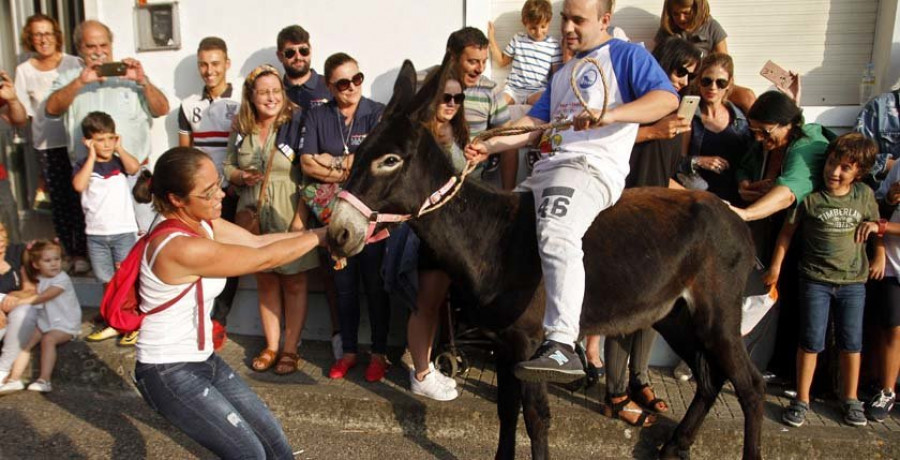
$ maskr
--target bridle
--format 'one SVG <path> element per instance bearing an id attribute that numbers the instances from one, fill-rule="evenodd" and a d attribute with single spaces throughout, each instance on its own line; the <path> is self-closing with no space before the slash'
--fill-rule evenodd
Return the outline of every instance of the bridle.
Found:
<path id="1" fill-rule="evenodd" d="M 466 166 L 460 174 L 452 176 L 445 184 L 425 199 L 415 216 L 407 214 L 380 213 L 371 209 L 358 198 L 346 190 L 342 190 L 337 197 L 347 202 L 368 219 L 368 225 L 365 236 L 365 243 L 369 244 L 383 240 L 389 236 L 389 231 L 385 228 L 376 233 L 376 226 L 380 223 L 401 223 L 412 219 L 421 217 L 440 208 L 456 195 L 460 189 L 467 175 L 473 171 L 477 165 L 471 161 L 467 161 Z"/>
<path id="2" fill-rule="evenodd" d="M 469 160 L 461 173 L 453 176 L 441 187 L 426 198 L 416 215 L 404 214 L 380 213 L 370 208 L 359 199 L 347 190 L 342 190 L 337 197 L 347 202 L 368 219 L 368 224 L 365 236 L 365 244 L 381 241 L 389 236 L 389 231 L 385 228 L 376 233 L 375 229 L 379 223 L 401 223 L 415 218 L 419 218 L 442 207 L 454 197 L 461 188 L 466 178 L 478 165 L 474 162 Z M 608 92 L 608 84 L 605 74 L 599 61 L 593 58 L 583 58 L 573 66 L 570 83 L 574 93 L 584 109 L 588 112 L 593 123 L 604 117 L 607 110 Z M 591 63 L 597 68 L 604 90 L 604 96 L 603 105 L 599 116 L 595 116 L 588 108 L 588 104 L 583 97 L 576 81 L 577 72 L 584 63 Z M 529 127 L 502 127 L 484 131 L 473 138 L 472 143 L 486 140 L 498 136 L 505 136 L 521 134 L 550 129 L 567 129 L 573 125 L 572 119 Z"/>

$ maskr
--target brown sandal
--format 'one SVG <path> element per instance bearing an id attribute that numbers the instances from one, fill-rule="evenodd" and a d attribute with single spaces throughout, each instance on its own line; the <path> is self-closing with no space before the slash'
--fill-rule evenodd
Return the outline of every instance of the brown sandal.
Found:
<path id="1" fill-rule="evenodd" d="M 274 365 L 277 354 L 277 352 L 269 349 L 263 349 L 258 356 L 253 359 L 251 366 L 254 371 L 261 372 L 267 371 L 269 369 Z"/>
<path id="2" fill-rule="evenodd" d="M 656 397 L 655 393 L 649 384 L 643 384 L 645 385 L 632 386 L 630 389 L 630 396 L 634 401 L 652 411 L 658 413 L 664 413 L 669 411 L 668 403 L 663 399 Z"/>
<path id="3" fill-rule="evenodd" d="M 283 353 L 279 355 L 276 366 L 273 373 L 280 375 L 287 375 L 296 372 L 298 369 L 298 365 L 300 357 L 297 353 Z"/>

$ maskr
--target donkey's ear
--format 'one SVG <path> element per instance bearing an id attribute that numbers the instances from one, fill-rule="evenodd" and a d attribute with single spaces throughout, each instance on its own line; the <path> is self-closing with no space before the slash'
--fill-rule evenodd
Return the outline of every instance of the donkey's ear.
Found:
<path id="1" fill-rule="evenodd" d="M 430 69 L 421 88 L 416 95 L 409 109 L 412 118 L 424 121 L 433 117 L 434 103 L 437 96 L 442 93 L 447 79 L 451 76 L 452 69 L 451 60 L 451 55 L 446 53 L 440 66 L 436 66 Z"/>
<path id="2" fill-rule="evenodd" d="M 416 72 L 414 66 L 411 61 L 407 59 L 402 65 L 394 86 L 393 95 L 383 113 L 382 118 L 387 119 L 396 114 L 404 112 L 408 107 L 415 95 L 416 89 Z"/>

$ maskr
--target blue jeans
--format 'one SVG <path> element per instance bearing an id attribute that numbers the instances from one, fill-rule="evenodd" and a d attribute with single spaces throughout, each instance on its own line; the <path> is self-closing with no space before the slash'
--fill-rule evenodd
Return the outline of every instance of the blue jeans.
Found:
<path id="1" fill-rule="evenodd" d="M 824 350 L 827 325 L 830 310 L 834 312 L 836 338 L 838 347 L 842 352 L 857 353 L 861 351 L 862 343 L 862 326 L 866 292 L 864 283 L 841 285 L 817 282 L 801 278 L 799 282 L 800 305 L 802 314 L 801 321 L 800 347 L 809 353 L 818 353 Z"/>
<path id="2" fill-rule="evenodd" d="M 262 401 L 218 355 L 214 353 L 206 361 L 157 364 L 135 363 L 135 382 L 145 401 L 155 410 L 197 442 L 221 458 L 262 459 L 293 459 L 292 451 L 280 424 Z"/>
<path id="3" fill-rule="evenodd" d="M 87 247 L 90 260 L 95 277 L 103 283 L 108 283 L 114 275 L 116 269 L 116 265 L 126 258 L 130 250 L 136 242 L 136 236 L 132 233 L 123 233 L 125 234 L 105 235 L 87 235 Z"/>
<path id="4" fill-rule="evenodd" d="M 388 295 L 385 289 L 381 270 L 384 257 L 385 241 L 376 243 L 366 245 L 362 252 L 355 256 L 348 258 L 346 267 L 334 273 L 334 279 L 339 313 L 340 329 L 343 351 L 347 353 L 358 353 L 358 333 L 360 317 L 359 287 L 361 278 L 367 301 L 371 329 L 372 353 L 386 354 L 389 321 L 390 317 L 390 304 Z"/>

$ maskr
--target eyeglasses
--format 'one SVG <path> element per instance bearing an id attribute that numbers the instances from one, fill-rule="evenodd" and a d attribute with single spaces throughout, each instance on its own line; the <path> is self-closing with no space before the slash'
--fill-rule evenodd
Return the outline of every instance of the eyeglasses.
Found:
<path id="1" fill-rule="evenodd" d="M 189 196 L 200 198 L 206 201 L 212 201 L 221 190 L 219 187 L 214 187 L 207 192 L 203 194 L 189 194 Z M 223 184 L 224 180 L 223 176 L 219 175 L 216 184 L 217 185 Z"/>
<path id="2" fill-rule="evenodd" d="M 48 39 L 55 38 L 55 33 L 51 32 L 43 32 L 39 33 L 33 33 L 32 36 L 33 39 L 38 40 L 44 38 Z"/>
<path id="3" fill-rule="evenodd" d="M 350 79 L 341 79 L 331 83 L 337 90 L 342 92 L 350 88 L 351 83 L 355 86 L 359 86 L 363 83 L 364 79 L 364 74 L 361 72 L 359 72 Z"/>
<path id="4" fill-rule="evenodd" d="M 285 48 L 282 52 L 285 58 L 289 59 L 293 59 L 298 52 L 301 56 L 306 57 L 310 55 L 310 48 L 307 46 L 299 46 L 295 48 Z"/>
<path id="5" fill-rule="evenodd" d="M 448 93 L 443 93 L 441 100 L 443 104 L 448 104 L 452 101 L 457 105 L 461 105 L 465 100 L 465 94 L 463 93 L 452 94 Z"/>
<path id="6" fill-rule="evenodd" d="M 686 75 L 690 81 L 691 80 L 697 75 L 694 73 L 689 72 L 687 68 L 684 66 L 679 66 L 674 69 L 673 73 L 679 78 L 684 78 Z"/>
<path id="7" fill-rule="evenodd" d="M 714 79 L 707 77 L 702 77 L 700 80 L 700 85 L 703 87 L 710 87 L 714 82 L 719 89 L 725 89 L 729 86 L 729 81 L 725 79 Z"/>
<path id="8" fill-rule="evenodd" d="M 259 97 L 269 97 L 267 96 L 277 97 L 282 95 L 283 90 L 279 88 L 277 89 L 259 90 L 255 90 L 254 93 Z"/>
<path id="9" fill-rule="evenodd" d="M 748 129 L 755 135 L 764 136 L 762 137 L 771 138 L 772 136 L 772 132 L 781 125 L 775 125 L 768 129 L 754 128 L 752 127 Z"/>

